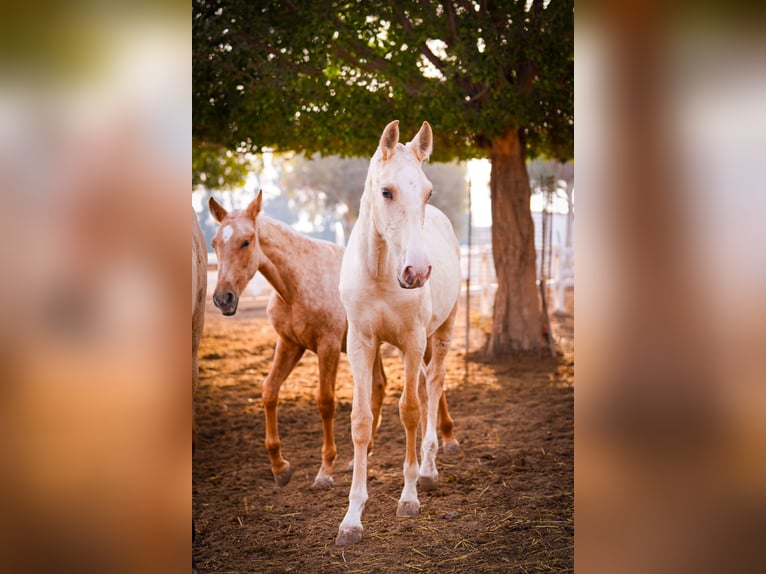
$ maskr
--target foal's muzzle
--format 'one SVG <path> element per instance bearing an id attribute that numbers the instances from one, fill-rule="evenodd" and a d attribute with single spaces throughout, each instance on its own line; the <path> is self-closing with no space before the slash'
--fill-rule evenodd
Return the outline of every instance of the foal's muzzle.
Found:
<path id="1" fill-rule="evenodd" d="M 418 288 L 424 286 L 431 273 L 432 267 L 430 264 L 425 271 L 415 271 L 412 266 L 407 266 L 400 275 L 396 276 L 400 287 L 408 289 Z"/>
<path id="2" fill-rule="evenodd" d="M 220 292 L 216 291 L 213 296 L 213 301 L 216 307 L 226 316 L 234 315 L 236 312 L 238 304 L 238 295 L 230 291 Z"/>

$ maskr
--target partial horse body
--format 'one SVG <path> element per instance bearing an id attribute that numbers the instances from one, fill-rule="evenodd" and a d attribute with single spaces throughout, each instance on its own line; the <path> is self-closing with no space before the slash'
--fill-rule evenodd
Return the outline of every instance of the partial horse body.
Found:
<path id="1" fill-rule="evenodd" d="M 205 241 L 196 214 L 192 208 L 192 369 L 193 399 L 198 383 L 198 351 L 204 326 L 205 302 L 207 283 L 207 251 Z M 194 422 L 194 404 L 192 399 L 193 446 L 195 445 L 196 437 Z"/>
<path id="2" fill-rule="evenodd" d="M 322 463 L 314 481 L 314 486 L 332 486 L 332 473 L 336 452 L 334 436 L 335 390 L 337 370 L 341 352 L 345 352 L 347 327 L 345 310 L 340 302 L 338 284 L 343 248 L 328 242 L 312 239 L 293 230 L 288 226 L 261 213 L 261 192 L 245 210 L 228 212 L 211 197 L 209 204 L 211 212 L 220 225 L 213 240 L 219 263 L 218 282 L 213 297 L 214 303 L 224 315 L 232 315 L 236 312 L 239 296 L 256 272 L 260 271 L 275 289 L 267 308 L 267 313 L 278 336 L 272 367 L 263 384 L 263 403 L 266 421 L 266 446 L 276 484 L 283 487 L 289 482 L 292 471 L 289 462 L 282 457 L 277 421 L 277 409 L 279 389 L 307 349 L 316 353 L 319 361 L 319 385 L 317 397 L 323 428 Z M 373 432 L 378 427 L 386 382 L 379 353 L 374 353 L 372 370 L 372 392 Z M 443 429 L 447 429 L 447 436 L 452 437 L 452 424 L 445 402 Z"/>
<path id="3" fill-rule="evenodd" d="M 381 342 L 387 342 L 401 349 L 404 363 L 404 387 L 399 404 L 400 418 L 406 432 L 406 452 L 403 470 L 404 486 L 397 508 L 397 516 L 416 517 L 419 513 L 417 482 L 425 490 L 436 489 L 438 482 L 436 464 L 437 440 L 436 427 L 439 404 L 443 400 L 444 362 L 449 347 L 457 310 L 460 287 L 459 244 L 449 221 L 441 211 L 427 204 L 433 188 L 422 170 L 422 162 L 431 155 L 433 135 L 426 121 L 413 140 L 405 145 L 399 143 L 398 120 L 386 126 L 371 162 L 361 201 L 360 215 L 350 236 L 340 272 L 340 296 L 348 317 L 348 355 L 354 379 L 354 393 L 351 418 L 354 447 L 354 463 L 348 510 L 339 528 L 336 545 L 358 543 L 362 538 L 361 516 L 367 499 L 367 451 L 373 428 L 371 404 L 372 373 L 377 350 Z M 420 467 L 417 462 L 416 433 L 420 421 L 422 437 Z M 445 451 L 458 449 L 456 443 L 444 441 Z"/>
<path id="4" fill-rule="evenodd" d="M 207 253 L 205 241 L 196 214 L 192 208 L 192 384 L 193 388 L 192 397 L 192 453 L 196 446 L 196 432 L 194 412 L 194 399 L 198 383 L 198 352 L 204 325 L 205 303 L 207 280 Z M 192 573 L 196 574 L 197 568 L 192 558 Z M 193 521 L 192 530 L 192 539 L 194 542 L 195 529 Z"/>

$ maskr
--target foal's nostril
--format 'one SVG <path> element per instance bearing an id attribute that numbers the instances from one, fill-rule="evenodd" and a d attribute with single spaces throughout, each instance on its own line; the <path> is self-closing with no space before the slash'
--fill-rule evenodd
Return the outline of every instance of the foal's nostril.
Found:
<path id="1" fill-rule="evenodd" d="M 405 268 L 404 273 L 404 278 L 407 285 L 412 285 L 414 280 L 414 276 L 413 275 L 411 266 L 409 266 Z"/>
<path id="2" fill-rule="evenodd" d="M 214 304 L 219 308 L 224 308 L 229 307 L 233 304 L 235 297 L 234 292 L 228 291 L 222 294 L 216 292 L 213 297 Z"/>

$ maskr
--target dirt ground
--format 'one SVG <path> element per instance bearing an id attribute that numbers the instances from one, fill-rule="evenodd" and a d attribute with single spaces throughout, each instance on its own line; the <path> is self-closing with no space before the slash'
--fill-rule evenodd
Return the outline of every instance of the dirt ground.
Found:
<path id="1" fill-rule="evenodd" d="M 362 543 L 341 549 L 333 543 L 345 511 L 352 474 L 347 466 L 353 454 L 349 425 L 353 382 L 346 357 L 342 358 L 337 385 L 335 486 L 325 491 L 310 488 L 320 463 L 321 427 L 315 398 L 318 376 L 316 356 L 308 351 L 281 389 L 279 417 L 283 454 L 295 470 L 291 482 L 283 489 L 275 487 L 263 442 L 265 430 L 260 387 L 271 365 L 275 335 L 266 316 L 264 297 L 244 298 L 236 317 L 222 317 L 208 301 L 205 335 L 200 350 L 201 377 L 196 399 L 198 438 L 193 471 L 193 514 L 196 521 L 195 557 L 201 573 L 347 573 L 568 572 L 574 570 L 573 295 L 567 293 L 567 316 L 551 317 L 559 353 L 555 359 L 549 353 L 490 364 L 476 360 L 474 352 L 484 341 L 481 319 L 471 317 L 469 360 L 465 360 L 465 309 L 461 309 L 448 362 L 446 391 L 462 454 L 437 456 L 440 484 L 436 493 L 420 493 L 420 518 L 396 518 L 396 507 L 403 483 L 404 431 L 397 414 L 403 371 L 397 350 L 384 348 L 384 363 L 389 383 L 375 449 L 369 461 L 368 500 L 363 517 L 364 537 Z"/>

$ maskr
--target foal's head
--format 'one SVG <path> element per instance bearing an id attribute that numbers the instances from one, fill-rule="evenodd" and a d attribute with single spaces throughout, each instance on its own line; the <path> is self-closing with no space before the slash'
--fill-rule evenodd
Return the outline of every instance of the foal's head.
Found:
<path id="1" fill-rule="evenodd" d="M 209 208 L 214 218 L 221 224 L 212 241 L 218 260 L 218 280 L 213 296 L 214 305 L 225 315 L 232 315 L 236 313 L 239 297 L 241 293 L 256 273 L 260 262 L 260 248 L 256 231 L 257 217 L 261 210 L 262 194 L 259 190 L 257 197 L 249 204 L 245 210 L 228 212 L 211 197 L 209 201 Z"/>
<path id="2" fill-rule="evenodd" d="M 365 190 L 369 203 L 375 228 L 383 237 L 396 256 L 396 275 L 399 285 L 406 289 L 423 287 L 431 274 L 431 264 L 424 245 L 423 232 L 426 205 L 432 194 L 432 185 L 422 170 L 422 162 L 430 156 L 432 149 L 432 130 L 428 123 L 424 122 L 415 137 L 405 145 L 399 143 L 398 120 L 387 125 L 381 137 L 379 147 L 372 159 Z"/>

